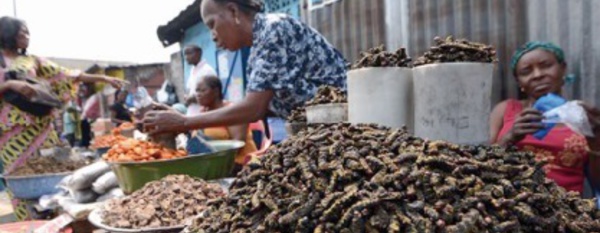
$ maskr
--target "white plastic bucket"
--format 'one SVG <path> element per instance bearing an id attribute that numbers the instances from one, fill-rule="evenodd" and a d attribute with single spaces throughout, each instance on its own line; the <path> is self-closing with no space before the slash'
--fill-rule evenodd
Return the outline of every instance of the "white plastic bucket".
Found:
<path id="1" fill-rule="evenodd" d="M 491 99 L 494 64 L 486 63 L 442 63 L 420 66 L 413 69 L 415 116 L 415 135 L 426 138 L 444 140 L 456 143 L 469 144 L 476 144 L 487 143 L 489 136 L 489 127 L 488 123 L 491 110 Z"/>
<path id="2" fill-rule="evenodd" d="M 349 121 L 354 124 L 359 123 L 374 123 L 390 127 L 397 128 L 405 126 L 412 132 L 414 128 L 413 125 L 413 73 L 410 68 L 392 67 L 376 67 L 372 68 L 365 68 L 354 70 L 348 72 L 348 85 Z"/>
<path id="3" fill-rule="evenodd" d="M 311 106 L 307 106 L 306 109 L 307 119 L 307 123 L 311 124 L 312 123 L 339 123 L 348 121 L 348 104 L 344 103 L 334 103 L 332 104 L 324 104 Z"/>

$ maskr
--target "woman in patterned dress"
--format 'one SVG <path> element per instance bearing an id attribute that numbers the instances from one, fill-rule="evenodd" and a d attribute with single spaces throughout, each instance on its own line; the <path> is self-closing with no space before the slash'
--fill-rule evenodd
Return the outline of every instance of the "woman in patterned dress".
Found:
<path id="1" fill-rule="evenodd" d="M 169 131 L 182 132 L 187 130 L 225 125 L 234 125 L 254 122 L 261 119 L 270 112 L 280 117 L 287 117 L 293 109 L 300 106 L 314 96 L 319 86 L 328 85 L 346 89 L 346 61 L 338 51 L 319 33 L 302 22 L 288 15 L 261 13 L 263 6 L 251 0 L 203 0 L 200 6 L 203 21 L 212 32 L 215 43 L 221 48 L 233 51 L 251 46 L 246 72 L 248 80 L 246 97 L 240 102 L 198 116 L 186 117 L 173 111 L 154 111 L 147 113 L 144 119 L 145 128 L 152 129 L 151 133 L 160 133 Z"/>
<path id="2" fill-rule="evenodd" d="M 5 80 L 4 73 L 10 71 L 14 71 L 36 79 L 40 82 L 48 83 L 54 92 L 65 104 L 75 96 L 74 82 L 106 82 L 119 89 L 123 82 L 114 78 L 102 75 L 93 75 L 67 69 L 41 57 L 30 55 L 26 53 L 29 43 L 29 31 L 24 21 L 10 17 L 1 17 L 0 22 L 0 55 L 3 61 L 0 67 L 0 157 L 6 173 L 10 173 L 14 168 L 23 162 L 40 148 L 59 144 L 59 138 L 54 128 L 53 123 L 57 117 L 60 117 L 60 111 L 55 111 L 47 116 L 39 117 L 30 114 L 4 101 L 2 94 L 9 90 L 19 93 L 26 97 L 31 97 L 34 92 L 30 84 L 22 81 Z M 31 217 L 25 207 L 24 203 L 13 199 L 13 207 L 18 220 L 25 220 Z"/>
<path id="3" fill-rule="evenodd" d="M 552 43 L 544 42 L 529 42 L 517 51 L 513 57 L 511 64 L 512 71 L 520 87 L 521 92 L 527 96 L 522 100 L 510 99 L 500 103 L 493 110 L 490 120 L 490 128 L 491 142 L 503 145 L 515 145 L 519 148 L 534 152 L 538 160 L 548 160 L 549 164 L 545 168 L 547 176 L 565 189 L 582 193 L 584 185 L 585 167 L 589 169 L 589 177 L 593 187 L 599 187 L 600 175 L 600 111 L 588 105 L 581 103 L 587 113 L 594 132 L 594 137 L 585 137 L 574 132 L 564 125 L 558 125 L 552 129 L 543 140 L 539 140 L 531 135 L 543 128 L 542 119 L 542 113 L 532 108 L 533 103 L 540 97 L 550 93 L 561 94 L 567 66 L 562 49 Z"/>

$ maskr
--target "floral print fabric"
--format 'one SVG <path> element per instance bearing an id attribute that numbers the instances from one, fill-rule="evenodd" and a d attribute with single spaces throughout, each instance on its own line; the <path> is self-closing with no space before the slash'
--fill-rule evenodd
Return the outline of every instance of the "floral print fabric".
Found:
<path id="1" fill-rule="evenodd" d="M 249 92 L 257 92 L 269 90 L 274 91 L 274 97 L 270 104 L 270 110 L 280 117 L 287 117 L 293 109 L 302 105 L 314 96 L 319 86 L 324 85 L 336 86 L 346 91 L 346 61 L 338 51 L 320 34 L 300 21 L 284 14 L 256 14 L 253 29 L 253 46 L 250 53 L 247 70 L 249 82 L 247 87 Z"/>

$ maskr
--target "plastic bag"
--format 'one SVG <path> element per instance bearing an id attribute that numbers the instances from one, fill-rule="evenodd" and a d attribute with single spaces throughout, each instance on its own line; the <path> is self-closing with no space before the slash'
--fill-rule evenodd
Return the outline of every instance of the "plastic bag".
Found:
<path id="1" fill-rule="evenodd" d="M 84 167 L 74 172 L 70 179 L 67 183 L 66 187 L 73 190 L 81 190 L 91 188 L 93 183 L 95 182 L 98 177 L 102 176 L 106 172 L 110 171 L 110 167 L 107 163 L 103 161 L 97 162 Z"/>
<path id="2" fill-rule="evenodd" d="M 16 80 L 22 82 L 27 82 L 34 91 L 34 95 L 28 98 L 17 92 L 12 90 L 8 90 L 3 93 L 3 97 L 5 101 L 18 108 L 22 111 L 24 111 L 39 117 L 49 115 L 53 109 L 62 108 L 63 104 L 53 91 L 48 83 L 42 82 L 34 78 L 26 76 L 20 72 L 14 71 L 9 71 L 4 74 L 4 80 Z"/>
<path id="3" fill-rule="evenodd" d="M 161 87 L 157 92 L 157 99 L 159 103 L 161 103 L 165 104 L 168 102 L 169 98 L 169 94 L 166 89 L 168 84 L 168 81 L 164 81 Z"/>
<path id="4" fill-rule="evenodd" d="M 102 206 L 100 203 L 96 203 L 84 204 L 76 203 L 73 199 L 69 198 L 66 198 L 59 200 L 59 204 L 64 211 L 65 211 L 76 219 L 80 220 L 87 219 L 88 216 L 90 212 L 99 207 Z"/>
<path id="5" fill-rule="evenodd" d="M 86 189 L 88 190 L 70 190 L 69 192 L 72 199 L 77 203 L 88 203 L 93 202 L 97 199 L 98 195 L 97 193 L 90 189 Z"/>
<path id="6" fill-rule="evenodd" d="M 59 207 L 59 200 L 65 198 L 69 196 L 69 193 L 66 191 L 60 191 L 60 192 L 50 195 L 43 195 L 43 196 L 39 198 L 38 203 L 40 207 L 46 210 L 53 209 Z"/>
<path id="7" fill-rule="evenodd" d="M 139 86 L 135 91 L 133 94 L 133 104 L 135 108 L 140 109 L 149 106 L 153 101 L 151 97 L 147 91 L 143 86 Z"/>
<path id="8" fill-rule="evenodd" d="M 566 99 L 562 98 L 562 97 L 552 93 L 550 93 L 540 98 L 534 103 L 533 108 L 543 113 L 545 113 L 550 110 L 558 107 L 566 103 Z M 534 137 L 540 140 L 542 140 L 548 133 L 557 123 L 553 123 L 558 119 L 548 118 L 545 119 L 549 121 L 544 122 L 544 128 L 540 130 L 533 134 Z"/>
<path id="9" fill-rule="evenodd" d="M 110 189 L 114 188 L 118 186 L 118 182 L 115 173 L 111 171 L 106 173 L 98 178 L 92 185 L 92 190 L 98 194 L 103 194 L 110 190 Z"/>
<path id="10" fill-rule="evenodd" d="M 65 190 L 66 191 L 67 191 L 71 188 L 69 188 L 69 183 L 70 185 L 71 181 L 73 175 L 69 175 L 65 177 L 56 185 L 57 188 L 61 188 Z"/>
<path id="11" fill-rule="evenodd" d="M 100 196 L 96 199 L 96 202 L 102 202 L 115 198 L 117 198 L 125 196 L 125 195 L 121 189 L 119 188 L 115 188 L 113 189 L 112 189 L 106 193 Z"/>
<path id="12" fill-rule="evenodd" d="M 543 123 L 553 124 L 562 123 L 568 127 L 575 132 L 584 136 L 593 137 L 594 135 L 585 110 L 577 101 L 570 101 L 558 107 L 548 111 L 543 114 L 544 118 Z"/>

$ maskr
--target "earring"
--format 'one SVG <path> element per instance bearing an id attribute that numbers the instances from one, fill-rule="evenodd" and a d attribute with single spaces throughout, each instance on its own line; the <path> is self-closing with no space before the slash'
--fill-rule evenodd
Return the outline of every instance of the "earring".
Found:
<path id="1" fill-rule="evenodd" d="M 240 23 L 239 18 L 235 18 L 235 22 L 238 26 Z"/>
<path id="2" fill-rule="evenodd" d="M 564 84 L 570 85 L 574 83 L 576 80 L 576 76 L 573 74 L 569 74 L 565 76 L 563 80 L 564 82 Z"/>

